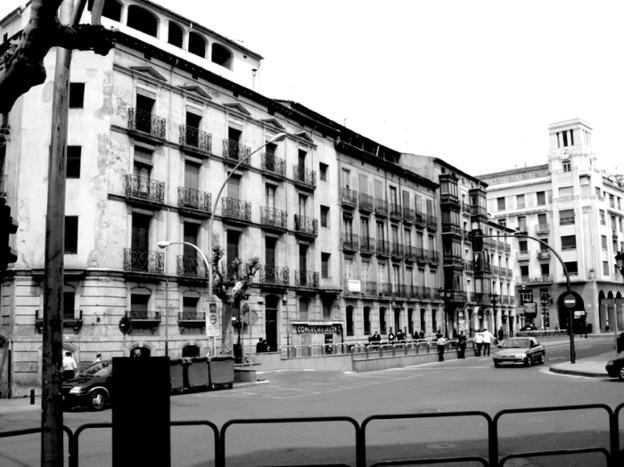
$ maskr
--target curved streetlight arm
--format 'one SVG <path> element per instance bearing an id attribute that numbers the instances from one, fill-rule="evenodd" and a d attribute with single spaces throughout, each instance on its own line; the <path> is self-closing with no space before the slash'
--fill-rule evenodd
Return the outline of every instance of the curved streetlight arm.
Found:
<path id="1" fill-rule="evenodd" d="M 184 241 L 182 242 L 178 242 L 162 241 L 157 243 L 158 246 L 163 249 L 176 244 L 182 245 L 186 245 L 193 248 L 198 252 L 202 259 L 208 271 L 209 267 L 209 263 L 207 258 L 204 254 L 199 247 L 192 243 Z"/>

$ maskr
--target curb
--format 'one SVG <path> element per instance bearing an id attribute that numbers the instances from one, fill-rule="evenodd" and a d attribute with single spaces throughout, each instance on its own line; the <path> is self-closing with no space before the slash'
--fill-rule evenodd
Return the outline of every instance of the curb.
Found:
<path id="1" fill-rule="evenodd" d="M 610 376 L 606 373 L 600 373 L 578 370 L 571 370 L 559 368 L 551 367 L 549 369 L 550 372 L 560 374 L 580 376 L 586 377 L 601 378 L 607 378 Z"/>

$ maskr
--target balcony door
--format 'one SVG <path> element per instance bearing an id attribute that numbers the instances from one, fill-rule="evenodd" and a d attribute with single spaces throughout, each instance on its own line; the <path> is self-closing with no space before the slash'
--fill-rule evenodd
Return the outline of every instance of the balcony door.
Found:
<path id="1" fill-rule="evenodd" d="M 185 244 L 183 247 L 183 254 L 184 272 L 190 272 L 196 274 L 198 271 L 198 264 L 197 251 L 192 247 Z M 184 241 L 197 246 L 198 240 L 199 225 L 192 223 L 184 223 Z"/>
<path id="2" fill-rule="evenodd" d="M 189 189 L 198 190 L 199 188 L 199 179 L 200 165 L 189 161 L 185 161 L 184 182 L 184 186 Z"/>
<path id="3" fill-rule="evenodd" d="M 151 123 L 152 118 L 151 115 L 153 111 L 155 101 L 153 98 L 140 94 L 136 94 L 136 119 L 135 124 L 137 129 L 147 133 L 151 133 Z"/>
<path id="4" fill-rule="evenodd" d="M 299 265 L 300 285 L 307 285 L 307 257 L 308 245 L 303 244 L 299 244 Z"/>
<path id="5" fill-rule="evenodd" d="M 276 273 L 275 269 L 276 265 L 276 247 L 277 239 L 272 237 L 265 237 L 265 279 L 267 280 L 274 281 L 276 278 Z"/>
<path id="6" fill-rule="evenodd" d="M 149 228 L 151 217 L 147 215 L 137 213 L 133 213 L 132 218 L 132 233 L 131 246 L 132 250 L 137 250 L 147 252 L 149 245 Z"/>

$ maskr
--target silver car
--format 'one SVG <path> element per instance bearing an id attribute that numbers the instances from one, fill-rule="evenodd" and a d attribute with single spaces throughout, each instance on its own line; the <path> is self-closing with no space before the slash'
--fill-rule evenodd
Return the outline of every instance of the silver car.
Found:
<path id="1" fill-rule="evenodd" d="M 545 348 L 533 337 L 517 337 L 505 340 L 498 346 L 498 350 L 494 353 L 493 358 L 494 366 L 499 367 L 504 363 L 520 363 L 530 367 L 533 363 L 543 364 L 545 359 Z"/>

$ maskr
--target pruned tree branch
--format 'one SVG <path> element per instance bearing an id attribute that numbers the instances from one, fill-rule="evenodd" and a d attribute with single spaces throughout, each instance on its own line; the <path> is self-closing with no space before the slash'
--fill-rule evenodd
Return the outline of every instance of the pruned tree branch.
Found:
<path id="1" fill-rule="evenodd" d="M 100 25 L 81 24 L 76 26 L 64 25 L 60 23 L 57 12 L 63 0 L 32 0 L 31 7 L 31 15 L 27 25 L 19 36 L 14 39 L 0 58 L 0 113 L 8 113 L 18 98 L 33 87 L 44 82 L 47 77 L 43 63 L 45 57 L 51 48 L 57 46 L 72 50 L 91 50 L 100 55 L 106 55 L 114 45 L 114 31 L 104 28 Z"/>

